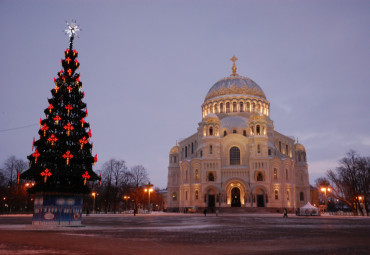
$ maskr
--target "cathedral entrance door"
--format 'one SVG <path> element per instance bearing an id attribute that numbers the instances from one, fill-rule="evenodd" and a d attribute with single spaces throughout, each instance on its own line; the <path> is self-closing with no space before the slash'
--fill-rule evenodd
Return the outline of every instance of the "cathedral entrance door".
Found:
<path id="1" fill-rule="evenodd" d="M 257 207 L 264 207 L 264 195 L 257 195 Z"/>
<path id="2" fill-rule="evenodd" d="M 231 191 L 231 197 L 232 199 L 231 203 L 231 207 L 241 207 L 240 194 L 240 189 L 236 187 L 234 187 Z"/>
<path id="3" fill-rule="evenodd" d="M 208 207 L 213 208 L 215 207 L 215 195 L 208 195 Z"/>

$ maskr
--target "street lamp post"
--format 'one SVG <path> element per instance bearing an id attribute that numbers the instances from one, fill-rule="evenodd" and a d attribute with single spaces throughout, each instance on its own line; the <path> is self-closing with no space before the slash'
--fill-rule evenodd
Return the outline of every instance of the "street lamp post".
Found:
<path id="1" fill-rule="evenodd" d="M 123 197 L 125 201 L 125 211 L 127 211 L 127 202 L 129 198 L 130 200 L 130 196 L 123 195 L 125 196 Z"/>
<path id="2" fill-rule="evenodd" d="M 91 213 L 95 214 L 95 198 L 97 194 L 95 193 L 97 192 L 92 192 L 91 194 L 93 197 L 93 212 Z"/>
<path id="3" fill-rule="evenodd" d="M 322 187 L 321 190 L 324 194 L 324 198 L 325 212 L 327 209 L 327 192 L 331 192 L 331 188 L 329 187 Z"/>
<path id="4" fill-rule="evenodd" d="M 146 186 L 145 184 L 145 192 L 148 192 L 148 210 L 149 214 L 151 210 L 150 201 L 150 194 L 153 190 L 152 188 L 153 186 L 154 185 L 149 182 Z"/>

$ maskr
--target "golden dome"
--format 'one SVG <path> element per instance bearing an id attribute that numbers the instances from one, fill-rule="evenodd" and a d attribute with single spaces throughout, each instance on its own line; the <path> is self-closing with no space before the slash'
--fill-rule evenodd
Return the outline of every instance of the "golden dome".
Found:
<path id="1" fill-rule="evenodd" d="M 296 143 L 295 146 L 295 150 L 298 151 L 306 151 L 304 146 L 302 144 L 298 143 Z"/>
<path id="2" fill-rule="evenodd" d="M 179 147 L 177 146 L 173 146 L 170 151 L 170 154 L 177 154 L 179 151 Z"/>
<path id="3" fill-rule="evenodd" d="M 212 98 L 225 95 L 231 95 L 238 94 L 255 96 L 260 98 L 267 99 L 263 91 L 259 85 L 258 85 L 252 80 L 246 77 L 241 76 L 237 75 L 232 75 L 222 79 L 215 83 L 208 92 L 205 98 L 205 101 Z"/>
<path id="4" fill-rule="evenodd" d="M 218 116 L 216 114 L 210 113 L 204 117 L 203 120 L 204 121 L 211 123 L 218 123 L 220 122 Z"/>

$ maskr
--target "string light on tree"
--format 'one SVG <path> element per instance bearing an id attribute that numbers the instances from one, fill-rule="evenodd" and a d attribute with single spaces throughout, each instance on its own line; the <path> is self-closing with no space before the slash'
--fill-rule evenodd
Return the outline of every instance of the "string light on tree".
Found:
<path id="1" fill-rule="evenodd" d="M 66 164 L 69 165 L 69 163 L 70 159 L 74 157 L 72 153 L 69 152 L 71 151 L 67 151 L 63 156 L 63 158 L 67 159 L 66 160 Z"/>
<path id="2" fill-rule="evenodd" d="M 58 126 L 60 119 L 61 121 L 61 118 L 58 114 L 57 116 L 53 118 L 53 119 Z"/>
<path id="3" fill-rule="evenodd" d="M 31 155 L 33 156 L 35 160 L 35 165 L 37 163 L 37 159 L 40 155 L 40 154 L 37 149 L 36 149 L 34 153 Z"/>
<path id="4" fill-rule="evenodd" d="M 50 142 L 53 147 L 54 145 L 54 143 L 58 141 L 58 138 L 53 134 L 48 138 L 48 142 Z"/>
<path id="5" fill-rule="evenodd" d="M 70 134 L 70 131 L 73 130 L 74 130 L 73 124 L 72 126 L 71 123 L 67 123 L 63 128 L 67 131 L 67 136 L 71 135 Z"/>
<path id="6" fill-rule="evenodd" d="M 41 129 L 44 133 L 44 136 L 46 136 L 46 131 L 50 128 L 45 124 L 44 124 Z"/>
<path id="7" fill-rule="evenodd" d="M 94 158 L 94 166 L 98 160 L 97 155 L 97 153 Z"/>
<path id="8" fill-rule="evenodd" d="M 65 109 L 66 109 L 68 114 L 70 114 L 70 111 L 74 109 L 73 108 L 69 103 L 66 107 L 65 105 Z"/>
<path id="9" fill-rule="evenodd" d="M 87 170 L 82 176 L 84 180 L 84 185 L 86 185 L 87 179 L 90 179 L 90 176 Z"/>
<path id="10" fill-rule="evenodd" d="M 47 167 L 43 172 L 40 173 L 40 175 L 44 177 L 44 183 L 46 183 L 47 179 L 48 176 L 49 178 L 52 174 Z"/>
<path id="11" fill-rule="evenodd" d="M 84 137 L 80 139 L 79 142 L 81 145 L 81 150 L 82 150 L 84 145 L 88 143 L 87 139 L 85 138 L 87 137 Z"/>
<path id="12" fill-rule="evenodd" d="M 51 113 L 51 112 L 54 107 L 51 103 L 48 108 L 49 109 L 49 113 Z"/>
<path id="13" fill-rule="evenodd" d="M 82 117 L 80 121 L 81 122 L 81 126 L 83 129 L 85 121 Z"/>

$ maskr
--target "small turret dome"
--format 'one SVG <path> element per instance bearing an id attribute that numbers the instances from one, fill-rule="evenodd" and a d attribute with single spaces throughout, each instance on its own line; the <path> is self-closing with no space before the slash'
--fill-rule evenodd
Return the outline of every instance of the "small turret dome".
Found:
<path id="1" fill-rule="evenodd" d="M 296 143 L 295 146 L 295 150 L 298 151 L 306 151 L 304 146 L 302 144 L 298 143 Z"/>
<path id="2" fill-rule="evenodd" d="M 179 146 L 175 145 L 177 146 L 173 146 L 170 151 L 170 154 L 177 154 L 179 151 Z"/>
<path id="3" fill-rule="evenodd" d="M 210 113 L 204 117 L 203 120 L 209 122 L 217 123 L 219 122 L 219 118 L 216 114 L 212 113 Z"/>

